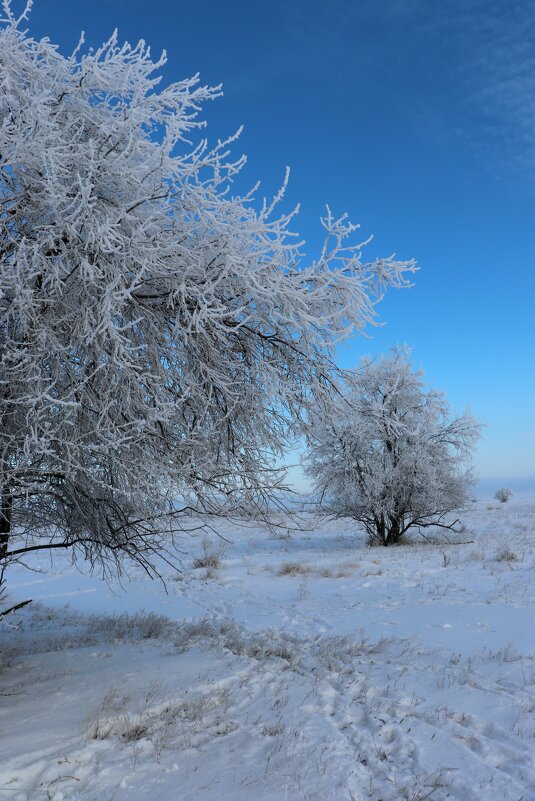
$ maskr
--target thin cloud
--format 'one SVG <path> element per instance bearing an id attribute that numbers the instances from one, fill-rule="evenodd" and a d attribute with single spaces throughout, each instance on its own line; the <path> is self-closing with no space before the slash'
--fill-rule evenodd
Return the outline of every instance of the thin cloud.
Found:
<path id="1" fill-rule="evenodd" d="M 439 12 L 424 10 L 424 3 L 420 2 L 420 11 L 416 12 L 421 36 L 425 36 L 429 44 L 441 48 L 443 57 L 449 56 L 450 60 L 448 67 L 452 81 L 460 93 L 459 104 L 465 113 L 457 123 L 459 132 L 471 147 L 500 170 L 535 169 L 535 5 L 531 2 L 478 2 L 468 3 L 451 0 L 442 5 Z"/>
<path id="2" fill-rule="evenodd" d="M 373 0 L 333 0 L 329 5 L 316 1 L 291 4 L 289 24 L 303 41 L 317 36 L 320 29 L 322 42 L 336 50 L 354 38 L 353 58 L 364 70 L 369 59 L 382 59 L 403 65 L 411 62 L 416 70 L 423 66 L 421 99 L 415 98 L 413 110 L 428 134 L 435 130 L 437 137 L 454 137 L 497 170 L 506 173 L 521 169 L 535 169 L 535 3 L 531 0 L 512 2 L 508 0 L 447 0 L 441 4 L 420 0 L 386 0 L 379 5 Z M 436 85 L 435 98 L 431 97 L 433 81 Z"/>

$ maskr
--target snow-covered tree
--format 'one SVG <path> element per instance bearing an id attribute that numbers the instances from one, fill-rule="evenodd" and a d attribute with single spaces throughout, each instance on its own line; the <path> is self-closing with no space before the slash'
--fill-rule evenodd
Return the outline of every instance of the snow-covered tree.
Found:
<path id="1" fill-rule="evenodd" d="M 306 429 L 309 447 L 306 457 L 307 471 L 321 496 L 323 507 L 328 514 L 340 517 L 351 517 L 363 525 L 371 542 L 386 545 L 398 542 L 409 528 L 423 529 L 429 526 L 454 527 L 448 515 L 465 503 L 473 478 L 469 462 L 471 453 L 480 433 L 480 426 L 469 413 L 452 419 L 444 395 L 424 387 L 421 373 L 413 370 L 407 349 L 398 348 L 377 360 L 363 359 L 360 369 L 346 372 L 340 391 L 327 393 L 311 411 Z"/>
<path id="2" fill-rule="evenodd" d="M 496 490 L 494 494 L 494 498 L 502 503 L 508 502 L 510 498 L 513 494 L 512 490 L 508 488 L 503 487 Z"/>
<path id="3" fill-rule="evenodd" d="M 197 77 L 162 87 L 158 73 L 166 57 L 153 61 L 145 44 L 119 44 L 115 33 L 100 49 L 84 51 L 83 41 L 68 58 L 46 39 L 34 40 L 22 27 L 29 8 L 17 19 L 10 0 L 4 0 L 0 39 L 0 563 L 35 549 L 73 547 L 93 561 L 126 554 L 147 565 L 166 539 L 164 519 L 175 531 L 190 511 L 224 513 L 266 501 L 282 479 L 273 464 L 313 388 L 329 374 L 330 349 L 337 340 L 375 320 L 375 306 L 387 285 L 402 286 L 415 265 L 388 258 L 367 263 L 361 257 L 363 243 L 347 244 L 357 227 L 327 211 L 324 221 L 325 245 L 318 259 L 304 264 L 301 243 L 289 230 L 295 213 L 278 213 L 286 183 L 272 202 L 256 203 L 253 194 L 232 195 L 231 184 L 245 159 L 231 160 L 227 149 L 235 137 L 211 147 L 196 134 L 203 124 L 198 115 L 202 105 L 220 95 L 219 89 L 199 85 Z"/>

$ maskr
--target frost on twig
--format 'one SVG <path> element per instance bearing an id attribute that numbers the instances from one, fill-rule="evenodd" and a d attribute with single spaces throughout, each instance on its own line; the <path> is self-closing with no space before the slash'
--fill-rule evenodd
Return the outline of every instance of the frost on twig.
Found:
<path id="1" fill-rule="evenodd" d="M 350 244 L 356 226 L 328 212 L 324 222 L 326 242 L 319 259 L 305 266 L 300 241 L 289 230 L 295 214 L 277 211 L 285 190 L 257 209 L 252 195 L 231 195 L 227 190 L 245 160 L 232 160 L 228 151 L 234 137 L 210 147 L 198 134 L 204 124 L 198 112 L 221 91 L 202 85 L 196 77 L 163 86 L 159 73 L 166 55 L 154 61 L 145 42 L 120 44 L 116 32 L 100 48 L 83 52 L 83 40 L 68 58 L 46 39 L 37 41 L 17 27 L 27 13 L 16 19 L 9 0 L 5 0 L 0 39 L 0 396 L 0 558 L 15 558 L 32 549 L 75 547 L 91 560 L 128 554 L 148 567 L 170 531 L 185 526 L 188 514 L 237 514 L 267 506 L 283 480 L 273 465 L 315 388 L 328 380 L 333 343 L 375 320 L 375 306 L 387 285 L 402 286 L 415 267 L 412 261 L 363 261 L 363 243 Z"/>
<path id="2" fill-rule="evenodd" d="M 407 348 L 399 348 L 375 361 L 365 358 L 358 370 L 346 371 L 337 392 L 327 391 L 311 407 L 306 427 L 309 448 L 306 461 L 308 471 L 321 498 L 321 505 L 328 514 L 353 518 L 363 526 L 371 542 L 386 545 L 398 542 L 411 527 L 421 532 L 430 527 L 457 531 L 459 520 L 452 520 L 451 513 L 464 505 L 474 478 L 470 465 L 470 457 L 482 428 L 469 413 L 451 419 L 447 401 L 441 393 L 424 389 L 422 374 L 412 369 Z"/>

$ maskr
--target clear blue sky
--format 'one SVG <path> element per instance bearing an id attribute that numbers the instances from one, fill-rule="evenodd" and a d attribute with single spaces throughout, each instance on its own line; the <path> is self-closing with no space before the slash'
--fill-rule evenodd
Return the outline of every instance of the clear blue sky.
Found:
<path id="1" fill-rule="evenodd" d="M 421 267 L 412 290 L 391 293 L 380 308 L 386 327 L 373 331 L 368 342 L 360 337 L 340 350 L 340 364 L 352 367 L 363 353 L 378 353 L 399 342 L 411 345 L 415 363 L 425 370 L 430 384 L 445 391 L 456 411 L 468 406 L 488 426 L 475 463 L 483 480 L 535 486 L 535 3 L 531 0 L 432 1 L 428 0 L 306 0 L 177 2 L 173 0 L 36 0 L 29 27 L 34 36 L 47 35 L 69 53 L 84 28 L 88 45 L 97 45 L 117 27 L 123 40 L 146 39 L 156 54 L 167 48 L 166 80 L 183 78 L 200 71 L 203 83 L 223 83 L 225 96 L 208 109 L 208 135 L 215 139 L 231 133 L 243 122 L 245 131 L 235 150 L 250 157 L 245 176 L 252 185 L 260 177 L 264 194 L 271 194 L 279 184 L 287 164 L 292 168 L 289 202 L 302 201 L 298 226 L 313 255 L 319 243 L 319 217 L 326 203 L 361 223 L 363 235 L 374 234 L 369 256 L 397 253 L 400 258 L 416 257 Z"/>

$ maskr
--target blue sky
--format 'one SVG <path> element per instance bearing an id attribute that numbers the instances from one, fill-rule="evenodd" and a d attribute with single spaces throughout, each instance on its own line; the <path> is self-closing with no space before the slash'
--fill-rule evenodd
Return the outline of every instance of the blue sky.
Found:
<path id="1" fill-rule="evenodd" d="M 261 178 L 263 193 L 271 194 L 281 182 L 286 164 L 292 168 L 288 204 L 302 203 L 297 227 L 314 256 L 320 241 L 319 218 L 327 201 L 336 212 L 348 211 L 365 236 L 374 233 L 369 256 L 395 253 L 401 258 L 416 258 L 421 268 L 411 290 L 392 292 L 380 307 L 385 326 L 370 332 L 371 339 L 357 338 L 339 351 L 340 364 L 352 367 L 363 353 L 379 353 L 400 342 L 411 345 L 415 364 L 425 370 L 429 383 L 446 392 L 455 411 L 469 406 L 487 427 L 475 461 L 482 479 L 535 487 L 535 339 L 533 310 L 535 295 L 535 7 L 533 0 L 485 1 L 359 0 L 248 2 L 238 0 L 193 2 L 123 0 L 37 0 L 29 21 L 33 36 L 48 35 L 65 53 L 71 51 L 83 28 L 89 45 L 97 45 L 117 27 L 123 40 L 146 39 L 156 54 L 167 49 L 166 81 L 200 72 L 203 83 L 224 83 L 224 97 L 207 109 L 208 133 L 214 140 L 246 125 L 235 152 L 248 154 L 245 176 L 249 185 Z"/>

